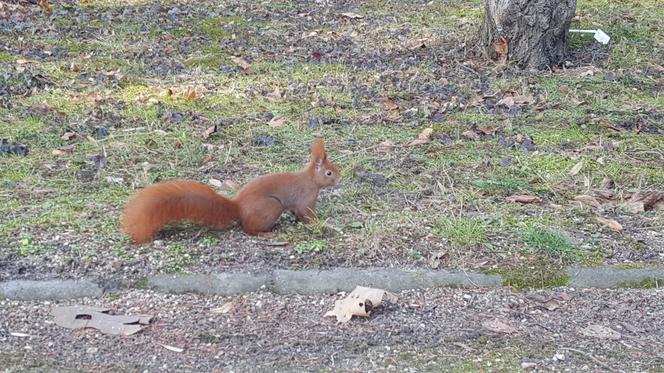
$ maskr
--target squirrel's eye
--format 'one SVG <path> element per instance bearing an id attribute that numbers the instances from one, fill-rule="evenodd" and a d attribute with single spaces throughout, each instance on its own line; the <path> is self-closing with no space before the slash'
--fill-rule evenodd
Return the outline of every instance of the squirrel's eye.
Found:
<path id="1" fill-rule="evenodd" d="M 325 174 L 329 177 L 330 176 L 332 176 L 332 172 L 331 170 L 327 170 Z"/>

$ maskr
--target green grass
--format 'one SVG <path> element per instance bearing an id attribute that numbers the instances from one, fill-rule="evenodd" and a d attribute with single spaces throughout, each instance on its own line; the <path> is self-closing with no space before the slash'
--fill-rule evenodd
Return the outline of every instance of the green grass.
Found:
<path id="1" fill-rule="evenodd" d="M 530 226 L 519 232 L 520 239 L 531 249 L 536 253 L 543 254 L 555 259 L 564 260 L 573 260 L 579 256 L 579 249 L 574 246 L 565 236 L 560 233 L 554 232 L 544 228 Z"/>
<path id="2" fill-rule="evenodd" d="M 451 218 L 444 218 L 437 221 L 434 227 L 434 232 L 448 239 L 457 245 L 464 246 L 470 246 L 482 243 L 486 238 L 486 223 L 480 219 L 476 218 L 460 217 L 453 217 Z"/>

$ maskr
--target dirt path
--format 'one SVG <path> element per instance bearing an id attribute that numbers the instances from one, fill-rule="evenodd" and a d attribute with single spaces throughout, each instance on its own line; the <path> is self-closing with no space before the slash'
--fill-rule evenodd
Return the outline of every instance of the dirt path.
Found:
<path id="1" fill-rule="evenodd" d="M 357 319 L 340 326 L 322 316 L 338 297 L 314 296 L 281 296 L 265 293 L 228 297 L 165 294 L 148 291 L 137 291 L 115 294 L 96 300 L 57 302 L 59 303 L 0 301 L 0 357 L 5 363 L 5 371 L 64 371 L 71 369 L 135 372 L 150 371 L 319 371 L 323 370 L 350 371 L 518 371 L 525 368 L 540 371 L 662 371 L 664 351 L 664 290 L 576 290 L 569 289 L 512 293 L 509 289 L 493 290 L 439 289 L 430 291 L 402 292 L 398 303 L 386 305 L 369 319 Z M 157 317 L 147 329 L 134 336 L 121 338 L 104 335 L 94 330 L 71 331 L 55 325 L 49 313 L 53 305 L 82 304 L 108 306 L 118 313 L 150 313 Z M 183 348 L 180 353 L 167 350 L 162 345 Z M 9 333 L 25 333 L 30 337 L 17 337 Z"/>

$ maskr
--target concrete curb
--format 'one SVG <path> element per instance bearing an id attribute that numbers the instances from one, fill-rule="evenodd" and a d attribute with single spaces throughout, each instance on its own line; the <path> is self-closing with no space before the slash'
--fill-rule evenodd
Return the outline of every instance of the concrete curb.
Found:
<path id="1" fill-rule="evenodd" d="M 607 266 L 602 267 L 586 268 L 570 268 L 567 270 L 570 280 L 567 286 L 578 288 L 610 288 L 629 287 L 641 282 L 651 280 L 657 280 L 664 285 L 664 268 L 630 269 L 625 269 Z"/>
<path id="2" fill-rule="evenodd" d="M 395 292 L 403 290 L 442 287 L 457 287 L 494 288 L 502 286 L 502 276 L 467 272 L 453 272 L 442 270 L 410 270 L 387 268 L 367 268 L 361 269 L 340 268 L 328 270 L 308 270 L 302 271 L 280 270 L 255 274 L 235 272 L 207 274 L 192 274 L 186 275 L 160 274 L 147 278 L 147 287 L 163 292 L 172 293 L 192 293 L 226 295 L 239 294 L 263 290 L 281 294 L 331 294 L 341 291 L 349 291 L 358 286 L 376 287 Z M 0 282 L 0 298 L 20 300 L 53 300 L 103 296 L 104 288 L 99 284 L 87 279 L 80 280 L 59 280 L 33 281 L 17 280 Z M 598 267 L 594 268 L 568 268 L 570 279 L 567 287 L 578 288 L 614 288 L 627 287 L 649 281 L 664 281 L 664 268 L 638 269 L 623 269 L 615 267 Z"/>
<path id="3" fill-rule="evenodd" d="M 90 280 L 83 279 L 79 280 L 57 280 L 35 281 L 20 280 L 0 282 L 0 298 L 20 300 L 52 300 L 76 298 L 91 297 L 100 297 L 103 293 L 103 288 Z"/>

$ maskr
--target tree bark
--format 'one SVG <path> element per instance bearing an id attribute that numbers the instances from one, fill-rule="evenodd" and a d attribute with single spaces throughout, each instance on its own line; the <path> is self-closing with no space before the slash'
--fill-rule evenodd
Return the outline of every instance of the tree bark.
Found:
<path id="1" fill-rule="evenodd" d="M 505 44 L 508 61 L 522 68 L 531 68 L 542 69 L 563 63 L 567 49 L 570 23 L 575 14 L 576 6 L 576 0 L 486 0 L 484 20 L 480 31 L 484 50 L 491 59 L 505 59 L 499 44 Z"/>

